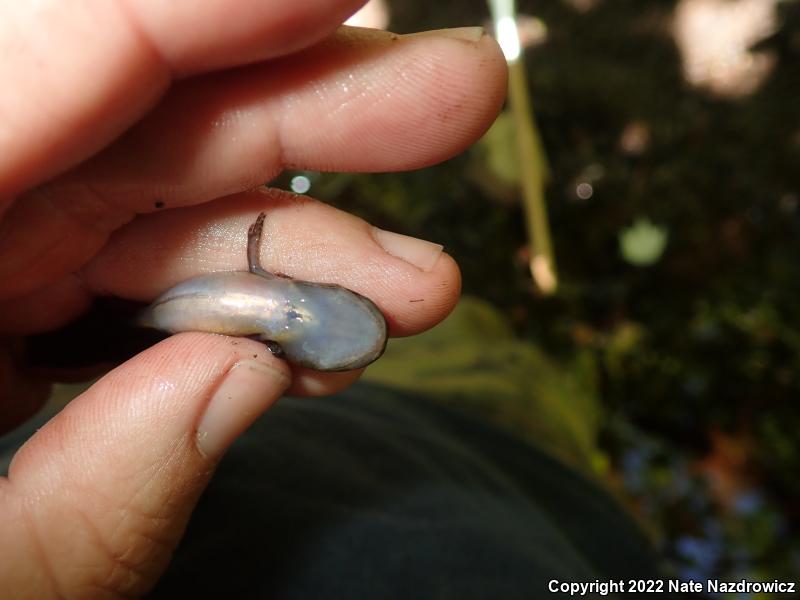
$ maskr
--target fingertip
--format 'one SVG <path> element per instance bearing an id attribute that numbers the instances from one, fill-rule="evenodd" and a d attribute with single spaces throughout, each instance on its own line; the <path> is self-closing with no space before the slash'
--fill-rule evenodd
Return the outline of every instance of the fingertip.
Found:
<path id="1" fill-rule="evenodd" d="M 248 427 L 280 397 L 290 384 L 291 380 L 286 370 L 271 361 L 259 360 L 255 353 L 252 358 L 240 359 L 230 368 L 213 394 L 200 419 L 197 429 L 196 439 L 198 450 L 206 457 L 212 460 L 217 460 L 243 431 Z"/>
<path id="2" fill-rule="evenodd" d="M 86 589 L 136 597 L 146 592 L 167 564 L 195 504 L 212 473 L 220 456 L 239 434 L 279 397 L 289 382 L 289 368 L 255 341 L 205 334 L 177 334 L 142 353 L 105 376 L 56 415 L 19 450 L 11 463 L 6 491 L 20 505 L 31 508 L 16 547 L 28 549 L 33 541 L 41 551 L 37 562 L 20 562 L 38 566 L 45 560 L 49 572 L 37 574 L 65 596 L 83 596 Z"/>
<path id="3" fill-rule="evenodd" d="M 287 395 L 300 396 L 308 396 L 312 397 L 332 395 L 348 388 L 359 379 L 365 369 L 337 372 L 322 372 L 304 368 L 294 368 L 292 382 L 287 391 Z"/>
<path id="4" fill-rule="evenodd" d="M 403 260 L 415 266 L 424 272 L 431 272 L 438 261 L 443 249 L 443 245 L 380 229 L 372 226 L 372 237 L 387 253 Z"/>
<path id="5" fill-rule="evenodd" d="M 423 332 L 433 327 L 442 321 L 453 311 L 460 297 L 462 280 L 460 270 L 454 258 L 443 251 L 431 271 L 425 278 L 424 285 L 418 285 L 414 288 L 404 290 L 401 296 L 394 299 L 392 311 L 387 314 L 391 336 L 396 337 L 403 337 Z"/>
<path id="6" fill-rule="evenodd" d="M 445 35 L 398 36 L 384 31 L 380 37 L 367 30 L 343 27 L 325 42 L 278 63 L 275 68 L 284 89 L 276 88 L 272 92 L 291 101 L 293 113 L 279 122 L 278 131 L 284 165 L 323 170 L 374 172 L 406 170 L 433 165 L 462 152 L 487 130 L 499 112 L 506 94 L 507 64 L 497 44 L 487 34 L 472 43 Z M 309 89 L 307 69 L 300 62 L 316 66 L 314 87 Z"/>
<path id="7" fill-rule="evenodd" d="M 69 479 L 77 465 L 83 463 L 86 468 L 77 479 L 81 479 L 94 463 L 101 471 L 108 469 L 111 478 L 126 472 L 132 482 L 153 465 L 171 461 L 171 455 L 178 450 L 186 454 L 176 475 L 195 476 L 194 470 L 207 470 L 206 461 L 196 450 L 197 429 L 215 394 L 222 390 L 226 379 L 239 363 L 262 363 L 274 376 L 269 382 L 260 382 L 265 396 L 278 396 L 289 383 L 290 373 L 284 362 L 274 358 L 263 345 L 251 340 L 210 334 L 185 333 L 172 336 L 139 354 L 108 373 L 67 406 L 29 441 L 14 458 L 13 469 L 25 464 L 27 476 L 33 477 L 43 465 L 57 465 L 61 476 Z M 110 483 L 99 475 L 90 485 L 101 486 Z M 240 387 L 235 393 L 228 391 L 228 397 L 247 392 Z M 247 428 L 241 421 L 235 421 L 230 427 Z M 254 418 L 251 410 L 242 420 Z M 265 400 L 263 410 L 274 400 Z M 169 482 L 161 481 L 162 486 L 169 487 Z M 230 412 L 239 418 L 236 410 Z"/>

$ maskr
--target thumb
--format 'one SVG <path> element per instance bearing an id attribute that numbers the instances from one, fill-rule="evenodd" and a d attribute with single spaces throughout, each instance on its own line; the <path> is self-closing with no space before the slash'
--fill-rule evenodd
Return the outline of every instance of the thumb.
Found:
<path id="1" fill-rule="evenodd" d="M 14 457 L 7 479 L 0 478 L 0 588 L 13 597 L 110 597 L 140 595 L 148 590 L 167 566 L 195 504 L 227 446 L 284 392 L 290 381 L 288 367 L 254 341 L 202 334 L 181 334 L 164 341 L 111 372 L 74 401 L 29 440 Z"/>

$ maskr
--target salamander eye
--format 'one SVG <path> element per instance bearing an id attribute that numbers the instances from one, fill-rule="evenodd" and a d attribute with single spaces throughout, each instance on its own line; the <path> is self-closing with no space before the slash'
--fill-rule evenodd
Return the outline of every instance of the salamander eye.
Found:
<path id="1" fill-rule="evenodd" d="M 301 322 L 303 322 L 303 315 L 295 310 L 291 309 L 287 311 L 286 315 L 288 320 L 295 320 Z"/>

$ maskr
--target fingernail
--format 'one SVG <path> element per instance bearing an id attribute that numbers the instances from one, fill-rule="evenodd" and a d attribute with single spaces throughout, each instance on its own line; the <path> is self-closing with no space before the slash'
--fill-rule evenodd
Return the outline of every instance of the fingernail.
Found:
<path id="1" fill-rule="evenodd" d="M 373 227 L 373 236 L 377 243 L 389 254 L 407 262 L 426 272 L 431 271 L 442 253 L 443 245 L 400 234 L 383 230 Z"/>
<path id="2" fill-rule="evenodd" d="M 444 37 L 456 39 L 469 42 L 476 42 L 481 40 L 485 33 L 484 27 L 477 26 L 475 27 L 467 27 L 433 30 L 409 34 L 412 36 L 425 36 Z"/>
<path id="3" fill-rule="evenodd" d="M 238 362 L 231 368 L 218 388 L 214 393 L 198 426 L 196 442 L 199 451 L 208 458 L 216 459 L 221 456 L 234 440 L 243 432 L 266 410 L 278 399 L 288 386 L 289 382 L 288 376 L 277 368 L 265 363 L 249 359 Z"/>

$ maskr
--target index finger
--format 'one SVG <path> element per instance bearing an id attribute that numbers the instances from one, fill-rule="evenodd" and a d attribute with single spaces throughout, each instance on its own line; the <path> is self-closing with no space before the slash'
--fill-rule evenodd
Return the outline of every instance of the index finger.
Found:
<path id="1" fill-rule="evenodd" d="M 36 2 L 11 2 L 0 4 L 0 80 L 9 83 L 0 97 L 0 215 L 16 194 L 80 162 L 112 140 L 155 103 L 174 77 L 259 61 L 305 47 L 323 38 L 360 6 L 364 0 L 209 0 L 199 3 L 189 0 L 118 0 L 88 0 L 78 3 L 47 0 Z"/>

